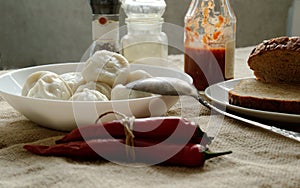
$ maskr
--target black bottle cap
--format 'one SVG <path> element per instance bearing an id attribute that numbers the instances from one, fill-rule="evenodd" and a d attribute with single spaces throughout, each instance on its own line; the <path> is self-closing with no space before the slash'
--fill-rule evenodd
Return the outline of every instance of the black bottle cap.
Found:
<path id="1" fill-rule="evenodd" d="M 119 14 L 119 12 L 121 4 L 120 0 L 89 0 L 92 10 L 93 14 Z"/>

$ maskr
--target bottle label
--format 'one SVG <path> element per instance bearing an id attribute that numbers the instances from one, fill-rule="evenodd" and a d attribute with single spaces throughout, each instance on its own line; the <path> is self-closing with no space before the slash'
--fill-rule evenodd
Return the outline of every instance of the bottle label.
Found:
<path id="1" fill-rule="evenodd" d="M 93 22 L 92 21 L 93 41 L 97 43 L 96 44 L 98 50 L 101 49 L 105 49 L 113 51 L 117 51 L 119 38 L 119 29 L 118 31 L 119 25 L 119 20 L 115 18 L 118 18 L 118 15 L 113 16 L 109 15 L 94 15 Z"/>
<path id="2" fill-rule="evenodd" d="M 225 51 L 225 79 L 232 79 L 234 76 L 234 66 L 235 50 L 235 40 L 231 40 L 233 41 L 228 41 L 225 46 L 226 50 Z"/>

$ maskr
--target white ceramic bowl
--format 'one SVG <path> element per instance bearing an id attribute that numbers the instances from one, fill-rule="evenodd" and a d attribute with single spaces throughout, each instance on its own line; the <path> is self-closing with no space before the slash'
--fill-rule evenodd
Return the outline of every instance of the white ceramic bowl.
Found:
<path id="1" fill-rule="evenodd" d="M 0 93 L 5 100 L 18 111 L 31 120 L 39 125 L 49 128 L 65 131 L 70 131 L 78 126 L 82 126 L 94 123 L 100 114 L 105 112 L 114 110 L 128 115 L 132 115 L 138 118 L 142 117 L 159 116 L 163 115 L 178 101 L 178 97 L 164 96 L 157 96 L 134 99 L 126 100 L 118 100 L 105 102 L 101 101 L 91 102 L 54 100 L 40 99 L 32 98 L 21 96 L 22 87 L 28 76 L 32 73 L 37 71 L 46 70 L 54 72 L 58 74 L 82 70 L 83 63 L 65 63 L 61 64 L 52 64 L 26 68 L 12 71 L 0 76 Z M 186 74 L 178 70 L 161 67 L 137 64 L 130 64 L 130 71 L 139 70 L 145 70 L 153 76 L 175 77 L 186 81 L 192 84 L 192 78 Z M 111 120 L 115 117 L 107 117 L 106 121 Z"/>

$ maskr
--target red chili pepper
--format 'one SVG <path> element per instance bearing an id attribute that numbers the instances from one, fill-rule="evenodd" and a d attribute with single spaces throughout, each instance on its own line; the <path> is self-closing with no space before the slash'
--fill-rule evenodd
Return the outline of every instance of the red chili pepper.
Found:
<path id="1" fill-rule="evenodd" d="M 185 143 L 189 142 L 194 143 L 201 143 L 202 145 L 206 145 L 211 143 L 211 139 L 194 123 L 184 118 L 176 117 L 153 117 L 151 118 L 135 119 L 132 132 L 135 138 L 149 139 L 159 141 L 165 140 L 171 143 Z M 121 121 L 114 121 L 101 124 L 95 124 L 81 127 L 72 131 L 66 135 L 62 138 L 56 141 L 56 143 L 62 143 L 74 141 L 78 141 L 95 139 L 118 138 L 125 138 L 124 126 Z"/>
<path id="2" fill-rule="evenodd" d="M 83 141 L 64 143 L 50 146 L 34 145 L 25 145 L 24 148 L 35 154 L 46 156 L 59 156 L 86 159 L 99 159 L 107 158 L 110 160 L 124 162 L 140 162 L 148 164 L 160 164 L 181 166 L 194 167 L 204 166 L 204 161 L 210 158 L 219 156 L 231 153 L 231 151 L 218 153 L 211 153 L 203 146 L 199 144 L 188 143 L 187 145 L 159 143 L 157 146 L 157 142 L 151 142 L 147 140 L 141 140 L 135 139 L 133 148 L 135 155 L 135 161 L 127 157 L 126 148 L 124 145 L 125 141 L 124 139 L 98 139 L 96 140 Z M 141 147 L 147 149 L 140 150 Z M 156 147 L 149 147 L 155 145 Z M 101 156 L 97 154 L 100 152 Z"/>

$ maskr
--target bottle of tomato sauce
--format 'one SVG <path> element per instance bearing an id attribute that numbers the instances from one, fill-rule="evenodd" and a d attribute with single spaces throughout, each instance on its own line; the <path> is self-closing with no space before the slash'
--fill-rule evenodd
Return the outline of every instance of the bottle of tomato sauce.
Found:
<path id="1" fill-rule="evenodd" d="M 192 0 L 188 11 L 185 17 L 184 54 L 185 55 L 184 62 L 184 71 L 192 77 L 196 88 L 201 91 L 205 90 L 209 85 L 231 79 L 234 77 L 234 56 L 236 32 L 236 18 L 229 3 L 229 0 Z"/>

